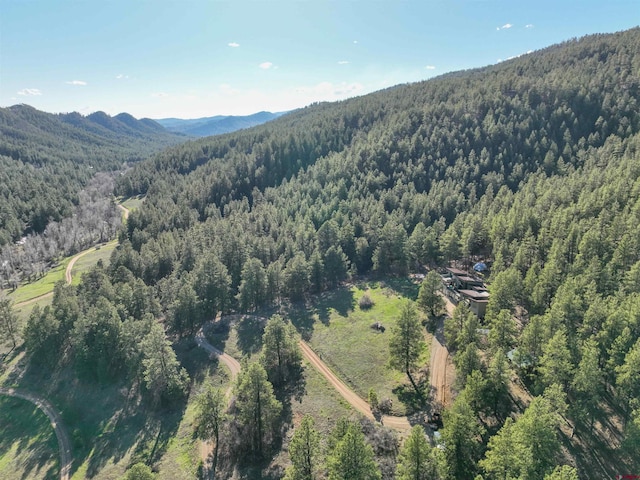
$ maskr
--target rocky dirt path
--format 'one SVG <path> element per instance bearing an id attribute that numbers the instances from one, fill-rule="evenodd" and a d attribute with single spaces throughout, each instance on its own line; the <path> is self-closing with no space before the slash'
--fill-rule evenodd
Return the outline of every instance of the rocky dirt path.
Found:
<path id="1" fill-rule="evenodd" d="M 60 415 L 49 402 L 45 399 L 26 392 L 10 388 L 0 388 L 0 395 L 6 395 L 22 399 L 31 402 L 47 415 L 55 432 L 58 442 L 60 457 L 60 480 L 69 480 L 72 460 L 69 437 L 63 424 Z"/>

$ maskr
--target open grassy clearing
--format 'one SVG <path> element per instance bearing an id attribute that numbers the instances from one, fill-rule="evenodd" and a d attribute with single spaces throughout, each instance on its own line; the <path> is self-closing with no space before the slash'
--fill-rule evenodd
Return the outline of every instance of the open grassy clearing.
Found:
<path id="1" fill-rule="evenodd" d="M 393 400 L 393 413 L 403 416 L 413 410 L 414 394 L 405 374 L 394 370 L 389 365 L 389 349 L 388 345 L 391 334 L 390 330 L 396 323 L 402 305 L 406 298 L 414 299 L 417 294 L 417 287 L 408 281 L 394 279 L 392 282 L 362 282 L 350 287 L 342 287 L 322 295 L 311 308 L 294 308 L 288 315 L 314 349 L 342 380 L 351 386 L 356 393 L 366 399 L 370 388 L 374 389 L 380 399 L 389 398 Z M 358 305 L 358 301 L 366 292 L 376 304 L 368 310 L 361 310 Z M 376 321 L 381 322 L 387 330 L 381 334 L 370 327 Z M 420 364 L 427 365 L 429 361 L 429 352 L 425 351 Z"/>
<path id="2" fill-rule="evenodd" d="M 59 477 L 59 461 L 57 440 L 48 418 L 36 406 L 25 400 L 0 395 L 0 478 L 7 479 L 18 479 L 22 478 L 37 479 L 54 479 Z"/>

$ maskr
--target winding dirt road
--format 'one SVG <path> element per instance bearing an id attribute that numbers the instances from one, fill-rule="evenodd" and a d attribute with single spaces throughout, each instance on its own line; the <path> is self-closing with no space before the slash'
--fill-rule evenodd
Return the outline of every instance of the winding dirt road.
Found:
<path id="1" fill-rule="evenodd" d="M 336 391 L 356 410 L 371 420 L 375 420 L 368 403 L 359 396 L 335 375 L 328 366 L 324 363 L 307 343 L 300 339 L 299 344 L 302 354 L 306 359 L 318 372 L 322 374 Z M 241 369 L 240 363 L 234 358 L 214 347 L 207 341 L 202 328 L 196 335 L 195 339 L 198 346 L 215 355 L 229 368 L 233 379 L 238 375 Z M 382 424 L 402 433 L 407 432 L 412 429 L 407 417 L 385 416 L 381 419 Z"/>
<path id="2" fill-rule="evenodd" d="M 71 284 L 72 280 L 72 270 L 74 266 L 78 259 L 87 254 L 95 250 L 95 246 L 88 249 L 79 253 L 72 258 L 66 268 L 65 273 L 65 280 L 67 284 Z M 46 293 L 22 302 L 14 304 L 14 308 L 21 308 L 29 305 L 43 299 L 48 298 L 53 296 L 53 291 Z"/>
<path id="3" fill-rule="evenodd" d="M 355 409 L 369 419 L 375 420 L 368 403 L 360 397 L 335 375 L 330 369 L 319 357 L 306 342 L 300 340 L 299 345 L 304 356 L 315 369 L 324 376 L 327 380 L 342 397 Z M 384 415 L 381 419 L 382 424 L 400 432 L 407 432 L 412 428 L 407 417 L 401 417 Z"/>
<path id="4" fill-rule="evenodd" d="M 221 351 L 209 343 L 206 338 L 202 327 L 196 334 L 195 339 L 198 346 L 211 354 L 215 354 L 229 369 L 231 373 L 231 377 L 232 383 L 240 372 L 241 368 L 240 363 L 235 359 L 229 355 Z"/>
<path id="5" fill-rule="evenodd" d="M 65 280 L 67 284 L 71 284 L 72 280 L 72 270 L 74 266 L 78 259 L 90 252 L 94 250 L 95 247 L 92 247 L 79 253 L 71 259 L 65 270 Z M 53 295 L 53 291 L 46 293 L 22 302 L 14 304 L 14 308 L 19 308 L 24 307 L 43 299 L 51 297 Z M 117 207 L 123 211 L 123 215 L 125 220 L 129 218 L 130 210 L 118 203 Z"/>
<path id="6" fill-rule="evenodd" d="M 46 400 L 26 392 L 13 389 L 0 388 L 0 395 L 6 395 L 22 399 L 30 402 L 37 406 L 41 411 L 47 415 L 55 432 L 58 442 L 60 457 L 60 480 L 69 480 L 72 461 L 70 441 L 67 433 L 60 416 L 50 403 Z"/>

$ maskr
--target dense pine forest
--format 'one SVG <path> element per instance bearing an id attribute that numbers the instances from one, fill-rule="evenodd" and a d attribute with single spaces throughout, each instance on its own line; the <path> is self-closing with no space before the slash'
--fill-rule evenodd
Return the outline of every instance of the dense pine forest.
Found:
<path id="1" fill-rule="evenodd" d="M 573 40 L 493 66 L 446 75 L 426 82 L 399 86 L 343 102 L 312 105 L 252 129 L 175 145 L 140 162 L 116 181 L 118 196 L 146 195 L 143 206 L 130 214 L 108 266 L 100 264 L 77 287 L 57 286 L 51 308 L 34 309 L 24 331 L 26 350 L 43 370 L 71 366 L 79 384 L 124 384 L 149 412 L 181 411 L 193 380 L 173 349 L 221 314 L 277 312 L 264 327 L 262 356 L 245 361 L 233 391 L 235 402 L 224 415 L 224 394 L 213 388 L 199 397 L 199 434 L 215 439 L 217 469 L 230 477 L 237 467 L 264 468 L 285 445 L 290 464 L 285 478 L 416 478 L 553 479 L 598 478 L 639 471 L 640 459 L 640 28 Z M 401 444 L 389 431 L 347 420 L 338 421 L 326 442 L 327 456 L 320 455 L 318 434 L 310 417 L 284 423 L 300 387 L 300 357 L 295 337 L 309 333 L 283 318 L 288 306 L 309 304 L 340 285 L 361 278 L 397 278 L 454 264 L 468 268 L 480 257 L 490 263 L 488 314 L 480 321 L 461 305 L 445 323 L 445 335 L 456 371 L 455 398 L 444 411 L 440 446 L 432 448 L 416 430 Z M 54 168 L 62 179 L 70 167 L 78 184 L 88 181 L 70 158 Z M 12 226 L 3 222 L 7 240 L 22 232 L 29 221 Z M 509 384 L 518 384 L 529 395 L 516 401 L 509 394 Z M 39 152 L 28 157 L 26 151 L 12 161 L 39 165 Z M 3 202 L 13 212 L 8 218 L 25 218 L 27 208 Z M 409 307 L 396 315 L 410 324 L 416 313 Z M 97 154 L 80 164 L 97 167 L 104 158 Z M 103 168 L 114 168 L 125 160 L 121 153 Z M 72 194 L 54 208 L 62 216 Z"/>

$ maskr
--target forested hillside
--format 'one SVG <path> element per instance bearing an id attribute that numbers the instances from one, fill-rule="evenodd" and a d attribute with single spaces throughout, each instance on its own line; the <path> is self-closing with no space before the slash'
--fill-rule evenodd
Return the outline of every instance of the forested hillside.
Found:
<path id="1" fill-rule="evenodd" d="M 400 86 L 340 103 L 313 105 L 253 129 L 174 146 L 135 166 L 115 187 L 121 195 L 147 194 L 144 206 L 131 214 L 109 267 L 96 269 L 77 290 L 59 289 L 52 310 L 33 314 L 26 331 L 27 349 L 40 359 L 73 358 L 80 378 L 111 382 L 117 378 L 140 383 L 152 406 L 179 402 L 188 382 L 164 336 L 189 336 L 220 313 L 252 311 L 287 302 L 299 302 L 359 274 L 402 275 L 423 265 L 434 267 L 480 255 L 492 261 L 489 305 L 483 326 L 462 307 L 447 324 L 445 335 L 457 369 L 456 399 L 444 414 L 443 450 L 429 458 L 439 465 L 430 478 L 577 478 L 552 469 L 559 464 L 573 464 L 586 479 L 638 470 L 640 441 L 640 143 L 640 28 L 575 40 L 490 67 L 448 75 L 426 82 Z M 236 452 L 249 451 L 260 460 L 269 454 L 262 445 L 273 445 L 237 413 L 230 427 L 235 432 L 251 431 L 253 437 L 237 434 Z M 513 352 L 512 375 L 533 396 L 514 401 L 508 393 L 507 354 Z M 249 375 L 262 385 L 278 375 L 259 371 L 255 364 L 239 379 L 237 393 L 249 384 Z M 160 382 L 151 368 L 160 356 L 170 360 Z M 358 433 L 345 426 L 340 437 L 360 441 Z M 240 396 L 238 412 L 248 403 Z M 281 410 L 272 402 L 273 417 Z M 477 328 L 489 329 L 485 338 Z"/>
<path id="2" fill-rule="evenodd" d="M 169 133 L 158 124 L 148 119 L 137 120 L 125 113 L 111 117 L 100 111 L 85 117 L 77 113 L 55 115 L 39 111 L 27 105 L 17 105 L 7 108 L 0 108 L 0 246 L 18 239 L 26 233 L 41 233 L 51 220 L 60 220 L 71 215 L 73 208 L 78 202 L 78 193 L 97 171 L 111 171 L 122 168 L 124 164 L 141 160 L 167 146 L 184 141 L 184 137 Z"/>

